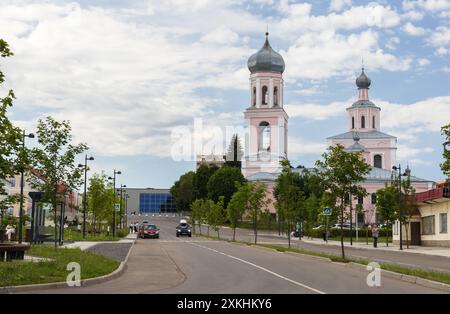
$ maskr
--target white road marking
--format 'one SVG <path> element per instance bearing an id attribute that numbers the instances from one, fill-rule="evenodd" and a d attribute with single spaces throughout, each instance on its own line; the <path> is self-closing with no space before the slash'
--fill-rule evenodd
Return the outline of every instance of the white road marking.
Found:
<path id="1" fill-rule="evenodd" d="M 284 280 L 312 291 L 319 294 L 327 294 L 324 292 L 306 285 L 283 276 L 270 270 L 263 267 L 242 259 L 211 248 L 194 243 L 191 242 L 192 245 L 212 251 L 219 254 L 223 255 L 241 262 L 254 267 Z"/>

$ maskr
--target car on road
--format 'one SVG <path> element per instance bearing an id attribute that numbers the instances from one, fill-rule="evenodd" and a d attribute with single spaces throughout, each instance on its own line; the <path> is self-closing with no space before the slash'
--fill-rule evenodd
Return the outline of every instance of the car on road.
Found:
<path id="1" fill-rule="evenodd" d="M 144 239 L 147 238 L 158 238 L 159 240 L 159 232 L 160 230 L 156 225 L 152 224 L 142 224 L 139 230 L 139 237 Z"/>
<path id="2" fill-rule="evenodd" d="M 191 226 L 184 220 L 181 220 L 179 225 L 177 226 L 176 231 L 176 236 L 178 237 L 181 235 L 186 235 L 190 237 L 192 236 L 191 230 Z"/>
<path id="3" fill-rule="evenodd" d="M 349 223 L 345 223 L 342 225 L 343 227 L 343 229 L 350 229 L 350 225 Z M 335 224 L 331 227 L 337 229 L 341 229 L 341 225 L 342 224 Z M 355 228 L 355 225 L 353 225 L 353 228 Z"/>
<path id="4" fill-rule="evenodd" d="M 326 229 L 325 228 L 327 227 L 324 225 L 320 225 L 316 227 L 311 228 L 314 230 Z"/>

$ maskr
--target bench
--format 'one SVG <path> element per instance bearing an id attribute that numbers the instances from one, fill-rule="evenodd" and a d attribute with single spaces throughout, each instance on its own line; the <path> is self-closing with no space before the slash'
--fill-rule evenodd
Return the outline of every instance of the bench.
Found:
<path id="1" fill-rule="evenodd" d="M 7 243 L 0 243 L 0 262 L 16 260 L 23 260 L 25 251 L 29 249 L 31 245 L 27 244 Z"/>
<path id="2" fill-rule="evenodd" d="M 48 239 L 52 237 L 52 234 L 50 234 L 46 233 L 46 229 L 45 226 L 38 226 L 37 229 L 36 236 L 36 240 L 38 243 L 42 243 L 50 240 Z"/>

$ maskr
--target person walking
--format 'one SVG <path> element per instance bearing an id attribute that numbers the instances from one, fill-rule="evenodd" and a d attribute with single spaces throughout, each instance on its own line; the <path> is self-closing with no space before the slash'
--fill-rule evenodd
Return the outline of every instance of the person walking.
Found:
<path id="1" fill-rule="evenodd" d="M 372 226 L 371 233 L 372 231 L 373 243 L 374 248 L 377 248 L 377 243 L 379 235 L 379 230 L 377 224 L 373 224 Z"/>

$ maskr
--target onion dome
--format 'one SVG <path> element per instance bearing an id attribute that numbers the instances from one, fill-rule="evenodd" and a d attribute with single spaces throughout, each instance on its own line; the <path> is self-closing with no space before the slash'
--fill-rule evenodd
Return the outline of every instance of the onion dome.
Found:
<path id="1" fill-rule="evenodd" d="M 366 152 L 367 150 L 367 148 L 359 143 L 360 137 L 358 133 L 359 132 L 354 132 L 353 135 L 354 144 L 353 144 L 346 149 L 347 152 Z"/>
<path id="2" fill-rule="evenodd" d="M 371 79 L 365 74 L 364 69 L 365 68 L 362 68 L 362 72 L 360 76 L 356 79 L 356 84 L 359 89 L 367 89 L 370 87 L 371 83 Z"/>
<path id="3" fill-rule="evenodd" d="M 285 69 L 285 63 L 281 55 L 272 49 L 269 42 L 268 37 L 269 33 L 266 33 L 266 39 L 264 44 L 262 48 L 248 59 L 248 67 L 251 73 L 262 72 L 268 72 L 283 73 Z"/>

